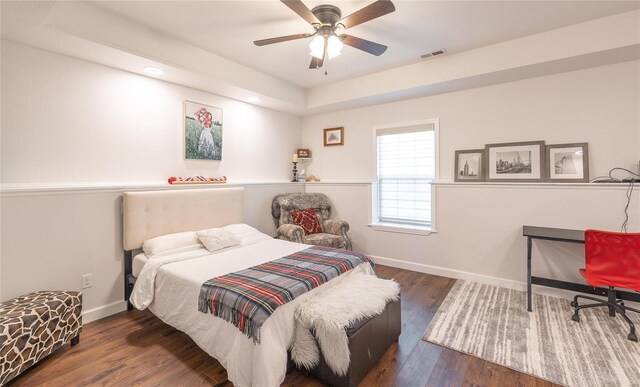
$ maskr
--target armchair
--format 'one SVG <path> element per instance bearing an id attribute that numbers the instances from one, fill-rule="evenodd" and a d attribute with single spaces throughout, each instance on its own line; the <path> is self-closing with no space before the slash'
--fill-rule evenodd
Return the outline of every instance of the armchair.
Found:
<path id="1" fill-rule="evenodd" d="M 326 195 L 319 193 L 287 193 L 277 195 L 273 198 L 271 212 L 275 222 L 278 227 L 275 237 L 280 239 L 307 244 L 341 248 L 352 250 L 352 245 L 349 237 L 347 233 L 349 229 L 349 223 L 341 220 L 329 219 L 331 210 L 331 203 Z M 306 235 L 302 227 L 293 224 L 291 216 L 291 211 L 300 211 L 313 208 L 318 218 L 322 231 L 321 233 Z"/>

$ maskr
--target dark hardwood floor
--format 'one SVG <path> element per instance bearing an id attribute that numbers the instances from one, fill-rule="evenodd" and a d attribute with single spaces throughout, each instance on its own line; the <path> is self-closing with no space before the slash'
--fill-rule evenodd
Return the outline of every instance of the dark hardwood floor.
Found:
<path id="1" fill-rule="evenodd" d="M 13 381 L 10 385 L 19 386 L 123 385 L 176 386 L 211 385 L 230 386 L 224 368 L 202 350 L 185 334 L 163 323 L 149 311 L 124 312 L 84 325 L 80 344 L 72 348 L 67 345 Z M 376 367 L 370 372 L 361 385 L 370 386 L 551 386 L 548 382 L 448 349 L 421 340 L 422 335 L 437 309 L 455 282 L 451 279 L 378 265 L 377 272 L 380 277 L 396 279 L 402 286 L 402 333 L 398 342 L 389 349 Z M 323 386 L 319 381 L 297 370 L 286 376 L 284 386 Z"/>

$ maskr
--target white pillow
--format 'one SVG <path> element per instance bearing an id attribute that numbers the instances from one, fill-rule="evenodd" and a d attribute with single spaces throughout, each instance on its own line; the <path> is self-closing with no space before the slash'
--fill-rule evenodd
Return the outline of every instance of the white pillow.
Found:
<path id="1" fill-rule="evenodd" d="M 195 232 L 183 232 L 179 233 L 169 234 L 149 239 L 143 242 L 142 249 L 146 256 L 150 258 L 164 252 L 176 249 L 197 245 L 201 245 L 199 240 Z"/>
<path id="2" fill-rule="evenodd" d="M 240 244 L 244 246 L 249 245 L 260 242 L 273 239 L 273 238 L 268 235 L 263 233 L 252 227 L 246 224 L 233 224 L 222 227 L 223 229 L 230 232 L 240 239 Z"/>
<path id="3" fill-rule="evenodd" d="M 213 228 L 196 232 L 196 234 L 201 243 L 211 252 L 237 245 L 241 243 L 240 239 L 232 233 L 221 228 Z"/>

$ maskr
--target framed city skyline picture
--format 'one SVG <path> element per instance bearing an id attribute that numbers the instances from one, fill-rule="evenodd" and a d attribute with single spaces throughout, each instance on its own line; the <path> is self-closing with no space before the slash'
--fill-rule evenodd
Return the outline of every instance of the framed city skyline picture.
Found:
<path id="1" fill-rule="evenodd" d="M 459 182 L 480 182 L 484 181 L 484 161 L 485 149 L 474 149 L 470 150 L 459 150 L 455 151 L 455 172 L 454 181 Z"/>
<path id="2" fill-rule="evenodd" d="M 184 105 L 184 158 L 188 160 L 205 160 L 220 161 L 222 157 L 222 130 L 223 126 L 222 115 L 222 109 L 215 107 L 191 101 L 185 100 Z"/>
<path id="3" fill-rule="evenodd" d="M 528 142 L 516 142 L 510 143 L 488 144 L 485 146 L 486 154 L 485 168 L 486 174 L 486 181 L 499 182 L 540 182 L 545 181 L 546 174 L 546 170 L 545 166 L 546 162 L 544 141 L 530 141 Z"/>
<path id="4" fill-rule="evenodd" d="M 589 182 L 589 172 L 588 143 L 574 143 L 570 144 L 555 144 L 546 146 L 546 159 L 548 171 L 548 176 L 547 180 L 551 182 L 562 182 L 566 183 L 577 182 Z"/>

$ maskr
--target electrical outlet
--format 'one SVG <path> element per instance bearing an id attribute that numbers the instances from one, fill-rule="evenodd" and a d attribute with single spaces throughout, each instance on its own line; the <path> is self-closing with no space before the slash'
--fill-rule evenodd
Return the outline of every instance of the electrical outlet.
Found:
<path id="1" fill-rule="evenodd" d="M 92 287 L 92 274 L 87 274 L 82 276 L 82 289 L 84 289 Z"/>

